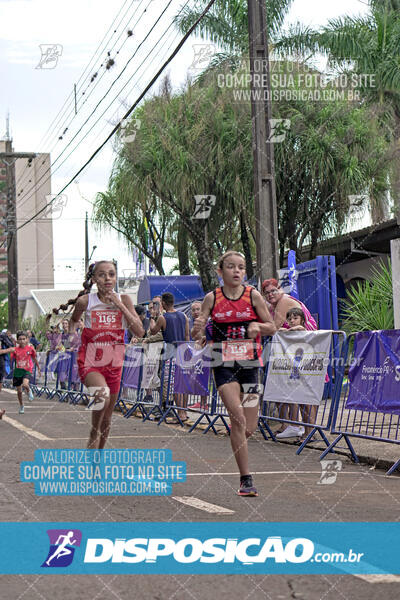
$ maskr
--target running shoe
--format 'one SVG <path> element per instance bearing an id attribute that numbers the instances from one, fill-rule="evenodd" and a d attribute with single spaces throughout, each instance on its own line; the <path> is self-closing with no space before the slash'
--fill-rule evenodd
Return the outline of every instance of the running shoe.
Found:
<path id="1" fill-rule="evenodd" d="M 21 406 L 19 410 L 19 414 L 24 414 L 24 406 Z"/>
<path id="2" fill-rule="evenodd" d="M 304 431 L 304 427 L 298 426 L 289 425 L 285 430 L 281 432 L 276 434 L 276 438 L 279 439 L 285 439 L 295 437 L 299 437 L 304 434 L 305 430 Z"/>
<path id="3" fill-rule="evenodd" d="M 32 391 L 30 387 L 29 389 L 28 396 L 29 401 L 32 402 L 34 400 L 34 396 Z"/>
<path id="4" fill-rule="evenodd" d="M 239 496 L 243 496 L 254 497 L 258 496 L 258 493 L 256 489 L 253 485 L 252 475 L 245 475 L 247 476 L 242 476 L 240 479 L 240 487 L 237 493 Z"/>

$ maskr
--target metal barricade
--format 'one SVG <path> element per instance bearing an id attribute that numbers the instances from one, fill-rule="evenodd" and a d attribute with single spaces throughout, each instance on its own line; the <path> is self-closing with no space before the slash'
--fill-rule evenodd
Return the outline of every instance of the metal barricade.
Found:
<path id="1" fill-rule="evenodd" d="M 330 379 L 329 386 L 332 390 L 332 398 L 325 392 L 329 382 L 326 381 L 323 395 L 319 405 L 301 404 L 301 395 L 295 402 L 287 403 L 283 398 L 282 403 L 270 402 L 264 397 L 261 404 L 261 413 L 259 417 L 259 429 L 266 440 L 270 437 L 274 442 L 278 441 L 275 434 L 272 430 L 269 423 L 278 422 L 305 428 L 305 437 L 295 454 L 300 454 L 306 445 L 314 440 L 313 435 L 318 433 L 328 447 L 329 441 L 325 434 L 331 427 L 336 400 L 340 396 L 342 385 L 347 352 L 347 338 L 344 331 L 331 331 L 332 335 L 329 358 L 329 367 Z M 269 361 L 265 368 L 263 383 L 265 387 L 267 381 Z M 303 332 L 309 335 L 314 334 L 318 335 L 322 330 Z M 270 343 L 274 344 L 273 337 Z"/>
<path id="2" fill-rule="evenodd" d="M 68 381 L 68 393 L 67 395 L 71 404 L 77 404 L 83 400 L 87 403 L 88 401 L 87 394 L 83 390 L 83 385 L 80 380 L 78 369 L 77 359 L 78 353 L 77 351 L 71 351 L 70 354 L 71 356 L 70 369 Z"/>
<path id="3" fill-rule="evenodd" d="M 378 410 L 376 406 L 376 399 L 371 395 L 366 396 L 364 390 L 357 387 L 353 389 L 360 400 L 360 404 L 370 405 L 370 409 L 366 408 L 352 408 L 348 406 L 349 397 L 355 384 L 350 380 L 342 396 L 337 395 L 332 419 L 331 433 L 337 436 L 321 455 L 320 459 L 324 458 L 329 452 L 333 452 L 339 442 L 344 439 L 354 461 L 358 463 L 359 459 L 350 440 L 351 437 L 360 438 L 388 443 L 400 444 L 400 397 L 397 412 Z M 397 377 L 397 371 L 391 372 L 391 367 L 384 359 L 380 368 L 383 377 Z M 363 358 L 354 356 L 354 346 L 348 354 L 347 364 L 351 367 L 362 363 Z M 387 475 L 392 474 L 400 465 L 400 459 L 387 471 Z M 347 347 L 351 347 L 357 333 L 348 336 Z M 372 336 L 381 333 L 377 332 L 361 332 Z M 376 390 L 372 386 L 372 392 Z M 398 362 L 400 357 L 396 356 Z"/>
<path id="4" fill-rule="evenodd" d="M 137 346 L 128 346 L 125 353 L 124 367 L 119 396 L 116 406 L 124 413 L 124 417 L 128 418 L 133 414 L 138 414 L 145 420 L 158 420 L 162 415 L 162 393 L 161 395 L 162 384 L 159 374 L 160 364 L 163 344 L 154 343 L 147 346 L 149 347 Z M 161 363 L 161 380 L 163 376 L 164 365 Z M 129 408 L 126 404 L 130 404 Z"/>
<path id="5" fill-rule="evenodd" d="M 46 383 L 46 372 L 48 356 L 48 352 L 37 352 L 37 360 L 40 367 L 40 376 L 36 364 L 34 367 L 33 376 L 33 380 L 31 383 L 31 387 L 32 391 L 37 397 L 41 397 L 45 393 Z"/>
<path id="6" fill-rule="evenodd" d="M 165 376 L 163 380 L 164 400 L 165 408 L 160 423 L 172 414 L 176 418 L 176 423 L 182 425 L 188 419 L 182 419 L 179 412 L 188 412 L 198 414 L 195 421 L 189 429 L 189 433 L 199 426 L 204 419 L 208 424 L 204 434 L 208 431 L 212 420 L 215 403 L 210 393 L 212 377 L 211 375 L 209 346 L 200 349 L 195 342 L 180 342 L 175 346 L 171 345 L 165 350 L 165 354 L 168 358 L 165 362 Z M 213 426 L 213 432 L 218 433 Z"/>

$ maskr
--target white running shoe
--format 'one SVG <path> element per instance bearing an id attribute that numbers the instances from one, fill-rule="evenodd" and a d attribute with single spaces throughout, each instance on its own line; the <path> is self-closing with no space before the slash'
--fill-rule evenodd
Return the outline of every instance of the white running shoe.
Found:
<path id="1" fill-rule="evenodd" d="M 276 434 L 276 438 L 279 439 L 283 439 L 295 437 L 299 437 L 304 434 L 304 427 L 300 426 L 297 426 L 289 425 L 283 432 Z"/>

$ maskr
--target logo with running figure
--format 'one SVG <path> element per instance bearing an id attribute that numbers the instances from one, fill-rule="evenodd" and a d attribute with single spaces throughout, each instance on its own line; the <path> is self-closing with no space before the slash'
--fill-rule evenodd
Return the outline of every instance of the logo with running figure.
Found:
<path id="1" fill-rule="evenodd" d="M 295 353 L 293 360 L 292 370 L 289 379 L 300 379 L 300 365 L 303 358 L 304 352 L 303 348 L 298 348 Z"/>
<path id="2" fill-rule="evenodd" d="M 56 568 L 69 566 L 72 562 L 74 557 L 75 548 L 80 546 L 82 538 L 82 533 L 80 530 L 56 529 L 46 531 L 49 537 L 50 545 L 49 551 L 47 557 L 41 567 L 56 567 Z"/>

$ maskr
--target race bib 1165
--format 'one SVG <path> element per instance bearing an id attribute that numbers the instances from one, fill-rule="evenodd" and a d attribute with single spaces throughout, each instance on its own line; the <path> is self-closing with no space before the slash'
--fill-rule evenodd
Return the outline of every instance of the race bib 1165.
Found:
<path id="1" fill-rule="evenodd" d="M 118 310 L 93 310 L 91 313 L 91 328 L 98 330 L 117 330 L 122 329 L 122 313 Z"/>

